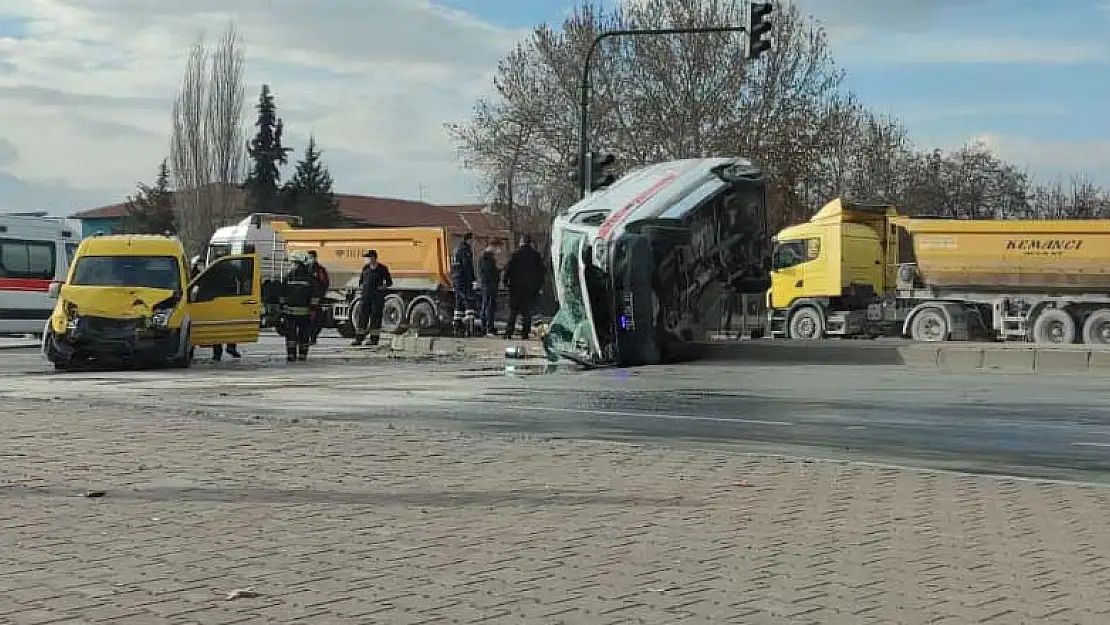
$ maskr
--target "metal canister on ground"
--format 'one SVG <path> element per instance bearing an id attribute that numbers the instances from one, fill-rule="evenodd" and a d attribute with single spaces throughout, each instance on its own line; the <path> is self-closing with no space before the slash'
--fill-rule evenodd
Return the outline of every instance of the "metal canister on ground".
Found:
<path id="1" fill-rule="evenodd" d="M 508 359 L 523 359 L 527 357 L 526 351 L 524 347 L 520 346 L 510 346 L 505 349 L 505 357 Z"/>

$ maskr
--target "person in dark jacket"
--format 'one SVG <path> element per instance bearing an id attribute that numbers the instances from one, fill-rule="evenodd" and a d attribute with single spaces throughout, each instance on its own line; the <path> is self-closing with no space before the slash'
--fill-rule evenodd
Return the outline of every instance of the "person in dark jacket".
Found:
<path id="1" fill-rule="evenodd" d="M 318 292 L 317 297 L 320 303 L 313 311 L 313 331 L 311 344 L 316 345 L 319 334 L 324 327 L 325 319 L 323 308 L 323 303 L 330 288 L 330 277 L 326 268 L 318 262 L 318 256 L 316 250 L 311 250 L 308 252 L 309 258 L 309 265 L 313 270 L 317 282 Z"/>
<path id="2" fill-rule="evenodd" d="M 393 281 L 387 266 L 378 262 L 378 255 L 376 250 L 370 250 L 364 254 L 366 261 L 360 277 L 360 292 L 361 302 L 358 310 L 359 318 L 356 324 L 356 337 L 352 344 L 354 346 L 362 345 L 369 335 L 369 345 L 375 345 L 379 344 L 380 334 L 384 311 L 384 302 L 389 289 L 393 286 Z"/>
<path id="3" fill-rule="evenodd" d="M 191 281 L 204 272 L 206 265 L 204 259 L 198 255 L 192 258 L 189 279 Z M 212 347 L 213 351 L 213 361 L 217 362 L 221 361 L 224 350 L 224 346 L 221 344 Z M 240 359 L 242 356 L 238 350 L 236 344 L 227 344 L 226 350 L 229 355 L 236 359 Z"/>
<path id="4" fill-rule="evenodd" d="M 542 256 L 534 247 L 532 237 L 526 235 L 522 240 L 520 247 L 513 253 L 505 268 L 504 275 L 505 286 L 509 289 L 510 309 L 505 338 L 512 339 L 517 318 L 521 318 L 521 338 L 528 339 L 531 330 L 532 316 L 536 302 L 543 285 L 546 269 Z"/>
<path id="5" fill-rule="evenodd" d="M 474 304 L 474 284 L 476 280 L 472 244 L 473 234 L 468 232 L 464 235 L 462 240 L 453 252 L 451 267 L 451 280 L 453 288 L 455 301 L 453 320 L 456 332 L 462 331 L 464 324 L 464 320 L 473 320 L 475 315 Z"/>
<path id="6" fill-rule="evenodd" d="M 501 270 L 497 262 L 496 249 L 492 246 L 487 246 L 479 260 L 479 267 L 478 271 L 482 302 L 481 307 L 481 322 L 483 330 L 487 335 L 495 333 L 494 323 L 497 306 L 497 299 Z"/>
<path id="7" fill-rule="evenodd" d="M 309 256 L 302 252 L 292 254 L 293 267 L 284 278 L 281 302 L 287 359 L 290 362 L 307 360 L 313 330 L 311 314 L 312 308 L 318 304 L 318 286 L 314 271 L 309 265 Z"/>

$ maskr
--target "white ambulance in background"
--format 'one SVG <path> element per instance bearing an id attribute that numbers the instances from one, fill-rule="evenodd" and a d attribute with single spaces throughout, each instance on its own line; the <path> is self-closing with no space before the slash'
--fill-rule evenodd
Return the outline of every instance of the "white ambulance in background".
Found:
<path id="1" fill-rule="evenodd" d="M 64 282 L 70 261 L 81 239 L 75 228 L 63 218 L 49 216 L 44 212 L 31 213 L 0 213 L 0 335 L 41 335 L 55 303 L 49 294 L 51 282 Z"/>

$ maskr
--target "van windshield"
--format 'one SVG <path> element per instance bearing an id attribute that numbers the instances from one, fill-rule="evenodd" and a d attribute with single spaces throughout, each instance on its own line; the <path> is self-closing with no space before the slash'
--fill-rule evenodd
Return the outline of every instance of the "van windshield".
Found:
<path id="1" fill-rule="evenodd" d="M 592 359 L 596 356 L 597 348 L 593 340 L 593 320 L 587 310 L 579 274 L 581 249 L 585 238 L 584 234 L 573 231 L 563 231 L 556 267 L 558 271 L 554 277 L 560 293 L 560 307 L 552 322 L 549 335 L 550 345 L 557 353 L 578 358 Z"/>
<path id="2" fill-rule="evenodd" d="M 180 292 L 180 269 L 176 258 L 169 256 L 82 256 L 77 261 L 70 284 L 78 286 L 96 286 L 154 288 Z"/>

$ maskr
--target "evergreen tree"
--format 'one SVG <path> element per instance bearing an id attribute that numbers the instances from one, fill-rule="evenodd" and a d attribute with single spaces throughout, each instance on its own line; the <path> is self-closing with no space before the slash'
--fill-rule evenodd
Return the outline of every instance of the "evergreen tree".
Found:
<path id="1" fill-rule="evenodd" d="M 283 122 L 277 116 L 275 100 L 268 85 L 262 85 L 257 107 L 258 115 L 256 123 L 257 133 L 249 142 L 247 149 L 252 165 L 244 186 L 248 196 L 249 205 L 252 211 L 261 212 L 276 212 L 280 201 L 279 192 L 280 166 L 287 164 L 287 155 L 292 149 L 282 146 Z"/>
<path id="2" fill-rule="evenodd" d="M 341 227 L 345 224 L 345 220 L 334 197 L 332 188 L 333 180 L 328 170 L 321 160 L 321 153 L 318 149 L 314 136 L 310 136 L 309 142 L 302 158 L 296 165 L 296 170 L 293 177 L 284 187 L 285 204 L 287 211 L 301 217 L 304 227 L 317 228 Z"/>
<path id="3" fill-rule="evenodd" d="M 127 213 L 123 220 L 122 232 L 133 234 L 160 234 L 176 232 L 173 192 L 170 188 L 170 173 L 167 161 L 163 160 L 159 167 L 158 174 L 154 185 L 138 184 L 138 194 L 127 199 Z"/>

